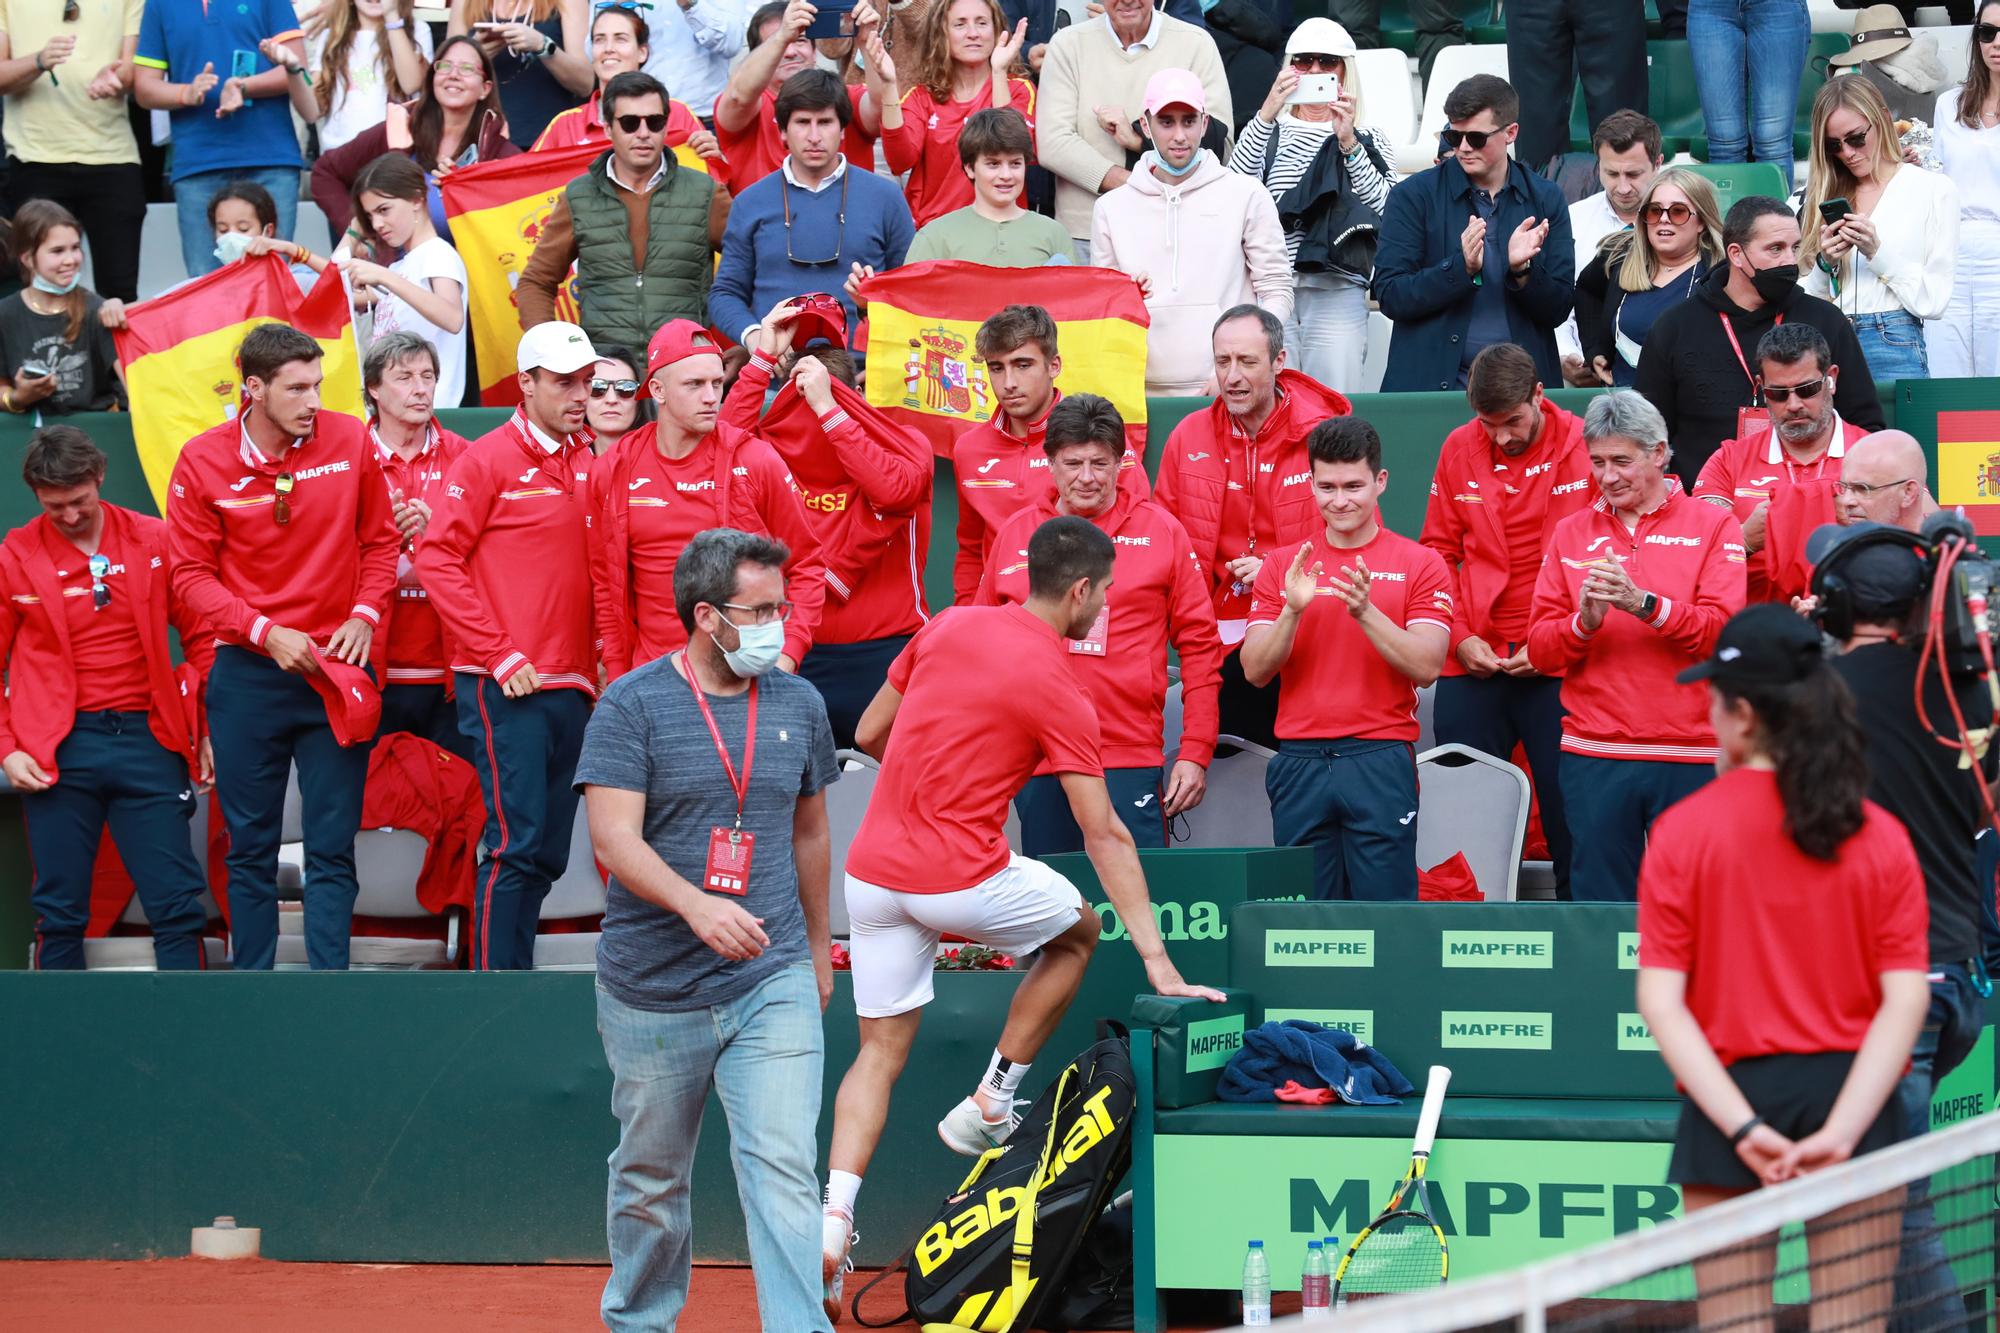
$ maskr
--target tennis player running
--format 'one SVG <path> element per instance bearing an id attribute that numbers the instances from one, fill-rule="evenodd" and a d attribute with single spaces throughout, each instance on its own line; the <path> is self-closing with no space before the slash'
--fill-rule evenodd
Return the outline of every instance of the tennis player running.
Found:
<path id="1" fill-rule="evenodd" d="M 1722 629 L 1713 658 L 1680 673 L 1681 682 L 1708 681 L 1720 777 L 1665 812 L 1653 828 L 1640 874 L 1638 1007 L 1685 1096 L 1669 1169 L 1689 1212 L 1886 1146 L 1903 1137 L 1902 1117 L 1889 1099 L 1905 1069 L 1929 1004 L 1927 906 L 1922 875 L 1904 827 L 1865 797 L 1863 738 L 1849 690 L 1822 659 L 1819 631 L 1784 606 L 1767 602 L 1739 612 Z M 1905 1191 L 1899 1188 L 1835 1211 L 1807 1228 L 1815 1320 L 1836 1313 L 1842 1326 L 1871 1326 L 1891 1305 Z M 1770 1315 L 1775 1238 L 1696 1261 L 1701 1325 Z"/>
<path id="2" fill-rule="evenodd" d="M 1164 951 L 1131 835 L 1110 804 L 1099 756 L 1099 725 L 1091 700 L 1070 669 L 1066 640 L 1087 637 L 1105 605 L 1116 551 L 1111 538 L 1086 519 L 1063 515 L 1038 527 L 1028 542 L 1029 594 L 1024 605 L 954 608 L 931 620 L 902 652 L 856 729 L 859 747 L 883 760 L 878 781 L 845 863 L 854 991 L 861 1047 L 837 1094 L 823 1229 L 827 1314 L 836 1321 L 859 1184 L 882 1132 L 891 1095 L 930 999 L 936 945 L 942 931 L 1012 953 L 1041 952 L 1018 986 L 984 1079 L 938 1125 L 940 1137 L 956 1152 L 974 1157 L 1003 1141 L 1016 1123 L 1012 1102 L 1022 1077 L 1074 998 L 1099 937 L 1099 919 L 1074 886 L 1046 865 L 1011 853 L 1002 832 L 1008 803 L 1046 761 L 1061 781 L 1096 872 L 1145 963 L 1147 979 L 1159 994 L 1223 999 L 1220 992 L 1184 982 Z"/>

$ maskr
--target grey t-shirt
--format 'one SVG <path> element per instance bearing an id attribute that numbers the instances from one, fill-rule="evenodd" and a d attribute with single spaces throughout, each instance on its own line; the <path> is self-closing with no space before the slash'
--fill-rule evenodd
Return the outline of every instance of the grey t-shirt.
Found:
<path id="1" fill-rule="evenodd" d="M 824 703 L 814 686 L 795 676 L 774 672 L 758 681 L 757 738 L 742 827 L 756 836 L 747 894 L 737 902 L 762 922 L 770 944 L 759 957 L 745 962 L 730 961 L 708 948 L 680 917 L 635 896 L 614 875 L 610 881 L 598 957 L 598 980 L 621 1004 L 656 1012 L 687 1011 L 741 997 L 780 968 L 809 958 L 791 838 L 797 800 L 817 793 L 839 776 Z M 579 789 L 591 784 L 646 794 L 643 837 L 674 871 L 698 887 L 703 880 L 712 828 L 735 823 L 735 795 L 689 685 L 667 654 L 621 678 L 607 689 L 588 723 L 575 780 Z M 743 760 L 749 695 L 706 696 L 717 727 L 740 774 Z"/>

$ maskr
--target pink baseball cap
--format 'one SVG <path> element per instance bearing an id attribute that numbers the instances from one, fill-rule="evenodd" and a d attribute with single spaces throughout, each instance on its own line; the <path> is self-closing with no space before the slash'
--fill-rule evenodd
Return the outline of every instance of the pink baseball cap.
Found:
<path id="1" fill-rule="evenodd" d="M 646 373 L 649 379 L 661 369 L 694 356 L 705 354 L 720 355 L 722 349 L 706 328 L 691 319 L 675 319 L 662 326 L 651 339 L 648 349 Z"/>
<path id="2" fill-rule="evenodd" d="M 1146 114 L 1155 114 L 1172 105 L 1184 105 L 1198 112 L 1206 113 L 1205 93 L 1199 78 L 1190 71 L 1183 69 L 1164 69 L 1152 75 L 1145 87 L 1143 105 Z"/>

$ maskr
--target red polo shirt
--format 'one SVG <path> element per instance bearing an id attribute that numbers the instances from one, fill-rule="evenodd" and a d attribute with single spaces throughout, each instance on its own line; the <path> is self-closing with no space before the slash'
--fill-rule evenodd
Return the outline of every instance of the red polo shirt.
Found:
<path id="1" fill-rule="evenodd" d="M 757 111 L 749 125 L 739 132 L 728 131 L 717 117 L 715 130 L 727 167 L 726 181 L 732 194 L 740 195 L 749 185 L 778 170 L 788 154 L 776 122 L 776 93 L 768 88 L 762 93 Z M 873 172 L 876 164 L 875 140 L 861 129 L 858 113 L 845 128 L 841 149 L 850 167 Z M 852 104 L 858 108 L 866 87 L 860 83 L 846 87 Z"/>
<path id="2" fill-rule="evenodd" d="M 107 523 L 96 553 L 109 563 L 103 582 L 110 598 L 100 610 L 93 599 L 94 578 L 89 569 L 91 558 L 59 534 L 51 523 L 43 533 L 43 548 L 53 563 L 62 592 L 62 609 L 69 629 L 77 711 L 147 711 L 151 702 L 151 686 L 144 657 L 133 652 L 139 633 L 132 596 L 127 591 L 126 550 Z"/>
<path id="3" fill-rule="evenodd" d="M 441 623 L 415 570 L 415 542 L 405 542 L 399 551 L 395 600 L 387 632 L 385 684 L 445 685 L 449 680 L 449 660 Z M 379 432 L 371 425 L 370 434 L 388 487 L 408 499 L 426 503 L 434 514 L 442 498 L 445 473 L 469 445 L 469 441 L 430 422 L 422 448 L 412 459 L 404 460 L 380 438 Z"/>
<path id="4" fill-rule="evenodd" d="M 1794 463 L 1773 431 L 1761 429 L 1740 440 L 1725 440 L 1703 467 L 1692 494 L 1696 498 L 1731 510 L 1740 524 L 1748 521 L 1760 505 L 1767 503 L 1764 546 L 1750 558 L 1747 568 L 1747 601 L 1786 601 L 1807 594 L 1812 570 L 1804 555 L 1804 540 L 1816 526 L 1838 522 L 1834 490 L 1846 449 L 1868 433 L 1836 417 L 1829 446 L 1812 462 Z"/>

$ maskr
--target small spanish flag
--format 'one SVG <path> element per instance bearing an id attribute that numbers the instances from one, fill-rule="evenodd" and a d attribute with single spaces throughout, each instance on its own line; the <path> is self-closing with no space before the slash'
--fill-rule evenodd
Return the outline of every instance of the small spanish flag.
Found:
<path id="1" fill-rule="evenodd" d="M 609 150 L 602 142 L 567 149 L 539 151 L 457 169 L 444 176 L 440 187 L 455 246 L 467 269 L 469 309 L 475 356 L 481 380 L 480 401 L 485 406 L 510 406 L 520 402 L 515 351 L 522 331 L 515 290 L 542 231 L 566 187 Z M 573 267 L 555 302 L 555 318 L 573 323 L 578 321 Z M 709 175 L 708 164 L 685 145 L 672 149 L 679 164 Z"/>
<path id="2" fill-rule="evenodd" d="M 360 352 L 352 324 L 349 298 L 340 272 L 329 264 L 310 293 L 302 295 L 286 262 L 271 254 L 238 261 L 163 295 L 127 308 L 127 326 L 113 335 L 130 394 L 135 447 L 160 512 L 164 513 L 166 489 L 182 446 L 194 436 L 238 415 L 242 405 L 242 381 L 235 356 L 244 336 L 259 324 L 286 323 L 313 337 L 323 349 L 322 407 L 366 417 Z"/>
<path id="3" fill-rule="evenodd" d="M 1129 438 L 1143 454 L 1146 429 L 1145 373 L 1148 313 L 1137 284 L 1116 270 L 1083 267 L 995 268 L 962 261 L 928 261 L 908 265 L 870 278 L 859 288 L 868 313 L 867 401 L 930 440 L 937 455 L 949 457 L 957 435 L 991 418 L 998 405 L 974 345 L 979 324 L 1008 304 L 1038 305 L 1047 310 L 1057 325 L 1062 366 L 1056 383 L 1064 393 L 1090 392 L 1110 399 L 1125 421 Z"/>
<path id="4" fill-rule="evenodd" d="M 1937 414 L 1938 468 L 1936 499 L 1942 508 L 1962 507 L 1980 537 L 2000 536 L 2000 410 L 1943 411 Z"/>

